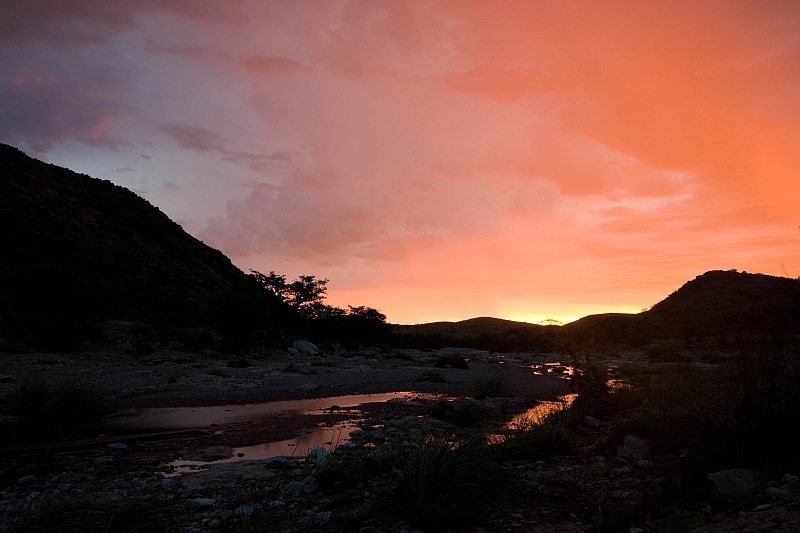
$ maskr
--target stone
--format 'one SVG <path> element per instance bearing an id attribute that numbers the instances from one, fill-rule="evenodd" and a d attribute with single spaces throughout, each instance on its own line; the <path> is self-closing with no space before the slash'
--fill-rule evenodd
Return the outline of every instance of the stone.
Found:
<path id="1" fill-rule="evenodd" d="M 63 503 L 65 499 L 61 492 L 57 490 L 53 489 L 47 489 L 40 494 L 38 499 L 41 505 L 50 505 Z"/>
<path id="2" fill-rule="evenodd" d="M 293 341 L 292 347 L 302 353 L 309 355 L 316 355 L 321 352 L 318 347 L 312 343 L 308 341 L 303 340 Z"/>
<path id="3" fill-rule="evenodd" d="M 316 525 L 322 525 L 327 523 L 331 520 L 332 512 L 330 511 L 320 512 L 316 513 L 314 523 Z"/>
<path id="4" fill-rule="evenodd" d="M 773 505 L 769 504 L 763 504 L 758 506 L 753 509 L 754 512 L 759 512 L 771 509 Z"/>
<path id="5" fill-rule="evenodd" d="M 315 492 L 318 488 L 318 484 L 312 476 L 307 476 L 301 481 L 293 481 L 284 486 L 284 492 L 295 494 L 300 493 L 305 493 L 307 494 Z"/>
<path id="6" fill-rule="evenodd" d="M 289 460 L 288 458 L 282 456 L 278 456 L 271 459 L 266 463 L 265 468 L 275 470 L 280 470 L 284 468 L 288 464 Z"/>
<path id="7" fill-rule="evenodd" d="M 584 423 L 589 427 L 593 428 L 597 428 L 601 425 L 601 421 L 599 419 L 589 416 L 585 416 L 584 419 Z"/>
<path id="8" fill-rule="evenodd" d="M 16 480 L 16 483 L 20 485 L 28 484 L 34 482 L 36 478 L 32 475 L 28 474 L 30 475 L 25 475 L 21 477 Z"/>
<path id="9" fill-rule="evenodd" d="M 647 440 L 631 435 L 625 436 L 625 438 L 622 446 L 618 446 L 617 451 L 617 457 L 625 459 L 635 461 L 646 458 L 650 450 L 650 445 Z"/>
<path id="10" fill-rule="evenodd" d="M 330 453 L 325 448 L 319 447 L 315 447 L 309 453 L 307 457 L 307 461 L 313 462 L 317 464 L 322 464 L 326 462 L 330 457 Z"/>
<path id="11" fill-rule="evenodd" d="M 318 388 L 320 386 L 319 385 L 313 382 L 308 382 L 300 385 L 300 389 L 307 391 L 313 390 Z"/>
<path id="12" fill-rule="evenodd" d="M 161 484 L 160 485 L 162 489 L 169 489 L 175 486 L 176 482 L 174 479 L 170 478 L 165 478 L 161 480 Z"/>
<path id="13" fill-rule="evenodd" d="M 359 529 L 358 533 L 380 533 L 380 532 L 377 528 L 370 526 L 366 526 L 368 527 L 363 527 Z"/>
<path id="14" fill-rule="evenodd" d="M 125 443 L 112 443 L 108 445 L 107 444 L 107 448 L 113 451 L 125 451 L 129 448 L 128 447 Z"/>
<path id="15" fill-rule="evenodd" d="M 209 508 L 213 506 L 215 502 L 212 498 L 195 498 L 189 501 L 190 507 L 197 509 L 205 509 Z"/>
<path id="16" fill-rule="evenodd" d="M 755 472 L 745 469 L 732 469 L 709 474 L 707 477 L 712 489 L 712 497 L 716 500 L 725 500 L 740 497 L 751 493 L 758 485 L 759 480 Z"/>
<path id="17" fill-rule="evenodd" d="M 644 533 L 644 529 L 636 527 L 631 527 L 628 533 Z"/>
<path id="18" fill-rule="evenodd" d="M 786 484 L 795 485 L 800 485 L 800 477 L 793 475 L 789 474 L 785 474 L 782 479 L 782 483 Z"/>
<path id="19" fill-rule="evenodd" d="M 767 494 L 774 499 L 780 499 L 785 498 L 791 495 L 791 493 L 789 490 L 783 489 L 776 487 L 770 487 L 765 490 Z"/>
<path id="20" fill-rule="evenodd" d="M 641 460 L 634 461 L 633 466 L 640 469 L 647 469 L 651 467 L 652 467 L 653 463 L 651 461 L 644 459 L 639 459 Z"/>
<path id="21" fill-rule="evenodd" d="M 292 355 L 298 355 L 300 352 L 296 349 L 291 347 L 287 349 L 288 353 Z"/>
<path id="22" fill-rule="evenodd" d="M 249 503 L 243 504 L 237 507 L 234 511 L 234 516 L 239 517 L 248 517 L 252 515 L 258 507 L 253 501 Z"/>

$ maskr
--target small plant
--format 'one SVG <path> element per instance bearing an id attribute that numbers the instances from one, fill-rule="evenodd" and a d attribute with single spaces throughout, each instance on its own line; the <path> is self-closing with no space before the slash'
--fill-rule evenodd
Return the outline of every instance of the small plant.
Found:
<path id="1" fill-rule="evenodd" d="M 543 413 L 532 414 L 528 413 L 516 418 L 507 430 L 501 433 L 502 439 L 493 447 L 495 451 L 502 460 L 525 458 L 533 459 L 554 454 L 564 450 L 568 446 L 573 428 L 577 421 L 577 416 L 566 403 L 551 404 Z"/>
<path id="2" fill-rule="evenodd" d="M 231 376 L 230 375 L 227 371 L 222 368 L 213 368 L 207 373 L 210 375 L 218 376 L 223 378 L 227 378 Z"/>
<path id="3" fill-rule="evenodd" d="M 487 461 L 488 450 L 484 439 L 476 437 L 456 443 L 436 438 L 428 440 L 406 456 L 399 469 L 399 483 L 397 491 L 400 504 L 414 525 L 424 529 L 433 528 L 446 524 L 451 525 L 454 521 L 469 519 L 475 510 L 484 509 L 491 501 L 501 480 L 500 470 L 491 461 Z"/>
<path id="4" fill-rule="evenodd" d="M 415 380 L 415 382 L 447 383 L 449 383 L 449 381 L 443 373 L 435 370 L 424 370 Z"/>
<path id="5" fill-rule="evenodd" d="M 491 413 L 484 407 L 472 400 L 466 399 L 459 399 L 452 401 L 443 396 L 433 401 L 429 406 L 432 417 L 454 424 L 461 427 L 470 428 L 485 426 L 491 421 Z"/>
<path id="6" fill-rule="evenodd" d="M 9 396 L 8 400 L 10 410 L 24 417 L 27 422 L 45 422 L 49 424 L 68 425 L 85 421 L 94 417 L 101 413 L 102 409 L 99 397 L 96 393 L 78 381 L 53 382 L 37 381 L 28 378 L 24 378 L 19 380 Z"/>
<path id="7" fill-rule="evenodd" d="M 238 358 L 236 359 L 232 359 L 227 362 L 227 366 L 233 368 L 248 368 L 254 365 L 253 364 L 252 360 L 245 358 Z"/>
<path id="8" fill-rule="evenodd" d="M 282 370 L 283 373 L 299 373 L 302 371 L 301 370 L 298 366 L 293 363 L 288 363 Z"/>
<path id="9" fill-rule="evenodd" d="M 167 383 L 173 384 L 177 382 L 179 378 L 183 376 L 183 369 L 179 367 L 174 367 L 167 373 Z"/>
<path id="10" fill-rule="evenodd" d="M 473 398 L 478 400 L 493 397 L 500 397 L 508 395 L 508 388 L 505 379 L 501 376 L 493 376 L 479 375 L 473 381 L 471 387 L 471 394 Z"/>
<path id="11" fill-rule="evenodd" d="M 467 369 L 469 368 L 465 359 L 461 356 L 454 354 L 446 354 L 438 357 L 434 365 L 437 368 L 444 368 L 451 367 L 457 369 Z"/>

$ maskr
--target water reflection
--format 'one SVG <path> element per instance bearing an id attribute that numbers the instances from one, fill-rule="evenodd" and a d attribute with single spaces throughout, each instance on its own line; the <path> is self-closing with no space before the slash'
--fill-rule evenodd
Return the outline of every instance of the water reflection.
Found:
<path id="1" fill-rule="evenodd" d="M 559 401 L 544 401 L 522 413 L 517 415 L 507 424 L 507 428 L 513 430 L 528 427 L 534 424 L 539 424 L 548 416 L 553 413 L 569 408 L 577 396 L 575 393 L 559 396 Z"/>

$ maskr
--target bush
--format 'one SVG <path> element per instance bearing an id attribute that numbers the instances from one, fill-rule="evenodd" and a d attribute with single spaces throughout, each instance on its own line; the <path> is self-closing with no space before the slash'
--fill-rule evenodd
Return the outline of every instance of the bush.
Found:
<path id="1" fill-rule="evenodd" d="M 434 370 L 424 370 L 415 380 L 415 382 L 447 383 L 449 383 L 449 381 L 444 374 L 438 371 Z"/>
<path id="2" fill-rule="evenodd" d="M 478 400 L 493 397 L 500 397 L 508 395 L 508 387 L 505 380 L 502 376 L 477 376 L 473 381 L 471 385 L 471 394 L 473 398 Z"/>
<path id="3" fill-rule="evenodd" d="M 54 424 L 60 426 L 78 424 L 89 420 L 99 415 L 102 411 L 102 406 L 98 394 L 87 387 L 79 381 L 52 382 L 36 381 L 29 378 L 21 378 L 8 397 L 9 407 L 11 411 L 25 417 L 26 422 Z"/>
<path id="4" fill-rule="evenodd" d="M 444 368 L 451 367 L 457 369 L 469 369 L 465 359 L 461 356 L 454 354 L 444 354 L 446 355 L 439 356 L 436 361 L 434 366 L 437 368 Z"/>
<path id="5" fill-rule="evenodd" d="M 495 452 L 501 460 L 519 459 L 524 458 L 533 459 L 558 453 L 566 449 L 569 443 L 572 430 L 577 422 L 577 414 L 565 403 L 551 404 L 548 409 L 542 409 L 543 415 L 536 415 L 529 412 L 516 418 L 512 423 L 509 428 L 501 433 L 502 439 L 492 447 Z"/>
<path id="6" fill-rule="evenodd" d="M 491 412 L 473 400 L 465 399 L 459 399 L 451 401 L 444 397 L 440 397 L 433 401 L 429 406 L 432 417 L 461 427 L 472 428 L 486 426 L 491 419 Z"/>
<path id="7" fill-rule="evenodd" d="M 487 459 L 488 450 L 484 439 L 474 438 L 454 444 L 442 439 L 431 439 L 409 453 L 401 464 L 397 493 L 399 504 L 411 520 L 413 525 L 425 529 L 446 525 L 451 526 L 459 520 L 466 520 L 478 510 L 485 509 L 497 492 L 501 479 L 499 468 Z"/>

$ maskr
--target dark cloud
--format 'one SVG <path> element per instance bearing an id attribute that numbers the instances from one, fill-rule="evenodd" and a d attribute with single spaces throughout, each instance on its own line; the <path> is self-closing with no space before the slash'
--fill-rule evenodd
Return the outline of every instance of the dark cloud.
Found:
<path id="1" fill-rule="evenodd" d="M 209 154 L 214 153 L 220 156 L 221 160 L 228 162 L 246 164 L 248 168 L 257 171 L 280 171 L 282 166 L 292 163 L 296 156 L 295 152 L 280 151 L 269 154 L 257 154 L 241 151 L 232 150 L 224 146 L 224 141 L 214 132 L 206 128 L 176 124 L 162 125 L 161 130 L 169 135 L 183 148 Z"/>
<path id="2" fill-rule="evenodd" d="M 214 0 L 58 0 L 4 0 L 0 20 L 0 42 L 23 44 L 41 42 L 57 45 L 81 46 L 106 43 L 121 33 L 137 27 L 137 15 L 165 13 L 208 22 L 245 23 L 249 19 L 238 10 L 244 3 L 240 0 L 234 0 L 222 2 Z"/>
<path id="3" fill-rule="evenodd" d="M 41 153 L 47 151 L 56 143 L 74 140 L 93 146 L 117 150 L 128 143 L 113 133 L 113 124 L 121 118 L 136 112 L 134 108 L 124 101 L 135 72 L 123 62 L 96 58 L 76 58 L 68 60 L 61 58 L 33 59 L 20 52 L 12 61 L 0 65 L 0 140 Z"/>

